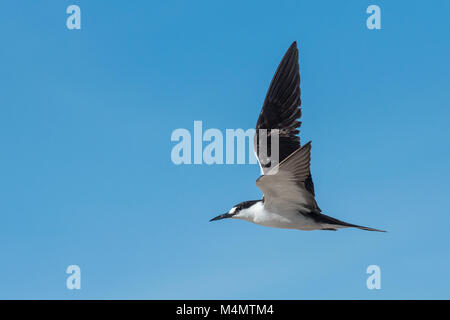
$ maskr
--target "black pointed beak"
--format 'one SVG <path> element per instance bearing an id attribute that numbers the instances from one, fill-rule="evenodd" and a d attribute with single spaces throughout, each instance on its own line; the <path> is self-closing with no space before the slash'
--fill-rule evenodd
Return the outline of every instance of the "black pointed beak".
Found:
<path id="1" fill-rule="evenodd" d="M 228 218 L 230 218 L 234 215 L 227 213 L 223 214 L 222 214 L 211 219 L 210 222 L 223 219 Z"/>

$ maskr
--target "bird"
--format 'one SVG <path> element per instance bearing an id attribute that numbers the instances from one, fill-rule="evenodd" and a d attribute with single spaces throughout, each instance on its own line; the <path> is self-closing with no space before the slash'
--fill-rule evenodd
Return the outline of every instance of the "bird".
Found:
<path id="1" fill-rule="evenodd" d="M 244 201 L 232 207 L 228 212 L 214 217 L 209 221 L 216 221 L 229 218 L 243 220 L 267 227 L 287 229 L 306 230 L 323 230 L 336 231 L 343 228 L 356 228 L 369 231 L 386 232 L 383 230 L 367 227 L 342 221 L 322 213 L 315 199 L 315 191 L 310 169 L 311 151 L 311 141 L 301 146 L 299 135 L 301 112 L 299 57 L 296 40 L 290 46 L 281 61 L 270 84 L 260 113 L 257 121 L 254 142 L 254 149 L 262 174 L 256 181 L 256 185 L 263 193 L 263 198 L 259 200 Z M 264 148 L 270 151 L 271 143 L 271 138 L 274 134 L 278 134 L 278 163 L 268 155 L 262 152 Z M 261 135 L 262 130 L 266 130 L 266 135 Z"/>

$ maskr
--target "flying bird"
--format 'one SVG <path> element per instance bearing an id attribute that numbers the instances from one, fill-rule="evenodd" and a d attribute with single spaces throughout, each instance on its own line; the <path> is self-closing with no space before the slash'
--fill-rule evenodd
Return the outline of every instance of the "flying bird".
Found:
<path id="1" fill-rule="evenodd" d="M 256 130 L 254 142 L 254 149 L 263 175 L 257 179 L 256 184 L 264 194 L 263 199 L 246 201 L 240 203 L 232 207 L 229 211 L 210 220 L 215 221 L 228 218 L 245 220 L 260 225 L 277 228 L 305 230 L 335 230 L 352 227 L 370 231 L 385 232 L 381 230 L 348 223 L 323 214 L 316 201 L 313 182 L 310 169 L 310 162 L 311 142 L 300 146 L 299 129 L 301 122 L 297 121 L 301 117 L 300 80 L 297 45 L 294 41 L 285 54 L 275 73 L 270 85 L 256 125 Z M 264 148 L 271 149 L 271 135 L 276 133 L 278 137 L 278 161 L 275 166 L 268 154 L 261 152 Z M 265 129 L 267 134 L 263 136 L 260 129 Z"/>

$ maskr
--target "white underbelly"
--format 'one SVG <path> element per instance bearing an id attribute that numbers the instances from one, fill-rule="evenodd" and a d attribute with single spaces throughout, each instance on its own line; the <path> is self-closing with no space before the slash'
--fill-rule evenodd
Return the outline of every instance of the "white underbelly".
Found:
<path id="1" fill-rule="evenodd" d="M 273 213 L 264 210 L 262 213 L 257 215 L 253 220 L 254 223 L 265 226 L 277 228 L 291 229 L 306 230 L 313 230 L 322 229 L 322 225 L 316 222 L 312 219 L 304 216 L 296 211 L 294 212 Z"/>

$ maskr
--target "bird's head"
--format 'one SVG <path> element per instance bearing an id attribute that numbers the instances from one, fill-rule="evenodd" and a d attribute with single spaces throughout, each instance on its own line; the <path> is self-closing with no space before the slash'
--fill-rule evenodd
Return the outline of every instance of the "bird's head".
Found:
<path id="1" fill-rule="evenodd" d="M 253 208 L 257 203 L 261 202 L 261 200 L 250 200 L 252 201 L 248 201 L 242 202 L 232 207 L 228 212 L 215 217 L 210 220 L 210 222 L 227 218 L 233 218 L 238 219 L 251 220 L 252 219 L 254 215 Z"/>

